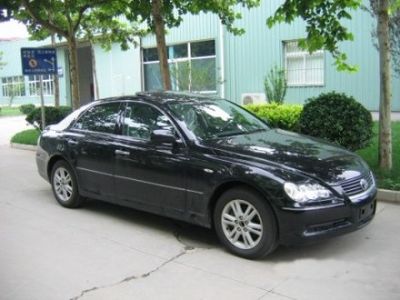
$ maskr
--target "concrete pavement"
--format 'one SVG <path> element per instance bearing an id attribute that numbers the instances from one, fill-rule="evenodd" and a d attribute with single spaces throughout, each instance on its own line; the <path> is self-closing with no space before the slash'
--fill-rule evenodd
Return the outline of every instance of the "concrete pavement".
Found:
<path id="1" fill-rule="evenodd" d="M 11 137 L 16 133 L 20 131 L 33 128 L 30 124 L 25 121 L 26 116 L 16 116 L 14 117 L 1 117 L 0 120 L 0 146 L 5 145 L 9 145 Z"/>

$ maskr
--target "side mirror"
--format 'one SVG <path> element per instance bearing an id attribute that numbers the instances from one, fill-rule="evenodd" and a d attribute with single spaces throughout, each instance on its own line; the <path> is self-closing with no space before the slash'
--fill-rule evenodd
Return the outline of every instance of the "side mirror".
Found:
<path id="1" fill-rule="evenodd" d="M 171 130 L 165 129 L 155 129 L 151 134 L 151 142 L 155 143 L 156 144 L 171 144 L 175 143 L 177 139 L 175 135 Z"/>

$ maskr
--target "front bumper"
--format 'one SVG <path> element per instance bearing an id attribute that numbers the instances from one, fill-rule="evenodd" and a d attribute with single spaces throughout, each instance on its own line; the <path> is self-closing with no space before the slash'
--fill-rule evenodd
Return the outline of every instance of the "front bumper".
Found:
<path id="1" fill-rule="evenodd" d="M 375 187 L 370 193 L 361 195 L 356 199 L 349 199 L 339 206 L 327 207 L 299 210 L 288 210 L 284 208 L 280 208 L 278 214 L 280 238 L 280 244 L 285 245 L 291 245 L 308 243 L 331 237 L 340 235 L 354 231 L 363 227 L 369 223 L 374 217 L 376 209 L 376 197 L 377 191 Z"/>

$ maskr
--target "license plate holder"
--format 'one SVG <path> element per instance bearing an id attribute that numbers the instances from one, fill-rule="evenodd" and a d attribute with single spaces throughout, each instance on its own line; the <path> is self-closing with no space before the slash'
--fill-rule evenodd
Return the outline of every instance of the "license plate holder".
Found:
<path id="1" fill-rule="evenodd" d="M 359 210 L 359 221 L 361 222 L 367 220 L 375 213 L 376 205 L 376 201 L 374 201 L 370 203 L 361 207 Z"/>

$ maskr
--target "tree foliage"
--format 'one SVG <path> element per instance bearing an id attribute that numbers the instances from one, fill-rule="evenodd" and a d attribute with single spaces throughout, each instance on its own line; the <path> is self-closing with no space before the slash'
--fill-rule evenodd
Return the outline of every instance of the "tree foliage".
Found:
<path id="1" fill-rule="evenodd" d="M 346 41 L 352 41 L 354 37 L 345 26 L 343 21 L 351 19 L 351 12 L 359 8 L 361 4 L 362 0 L 305 0 L 301 1 L 295 0 L 285 0 L 283 4 L 277 9 L 273 16 L 267 18 L 267 25 L 271 27 L 279 23 L 290 23 L 299 17 L 306 22 L 306 38 L 300 41 L 300 45 L 303 49 L 307 49 L 311 52 L 321 49 L 329 51 L 335 59 L 335 63 L 338 70 L 356 71 L 357 67 L 348 63 L 346 54 L 339 49 L 339 43 Z"/>
<path id="2" fill-rule="evenodd" d="M 392 56 L 392 67 L 396 74 L 400 77 L 400 13 L 399 6 L 400 0 L 397 5 L 395 1 L 391 9 L 389 22 L 390 44 L 390 48 Z M 379 4 L 378 0 L 370 0 L 370 7 L 364 7 L 367 11 L 371 13 L 372 17 L 378 19 L 378 4 Z M 371 33 L 374 43 L 375 47 L 379 50 L 377 38 L 377 31 L 375 27 Z"/>
<path id="3" fill-rule="evenodd" d="M 353 36 L 344 25 L 343 21 L 351 20 L 351 11 L 361 8 L 362 0 L 327 0 L 323 1 L 319 0 L 285 0 L 283 4 L 279 6 L 274 15 L 267 19 L 267 25 L 270 27 L 283 22 L 290 23 L 300 16 L 306 23 L 306 27 L 307 37 L 299 44 L 304 48 L 312 52 L 318 49 L 324 49 L 330 52 L 333 56 L 338 70 L 344 70 L 355 71 L 357 68 L 348 64 L 346 54 L 339 49 L 339 43 L 353 40 Z M 381 169 L 386 171 L 392 169 L 392 145 L 391 122 L 391 51 L 394 49 L 390 47 L 390 16 L 396 15 L 400 9 L 400 0 L 381 0 L 373 2 L 377 5 L 372 9 L 376 12 L 377 20 L 377 34 L 379 50 L 380 80 L 379 129 L 379 164 Z"/>
<path id="4" fill-rule="evenodd" d="M 120 43 L 123 49 L 128 48 L 129 43 L 133 42 L 137 27 L 126 24 L 120 16 L 126 8 L 126 1 L 86 0 L 76 0 L 72 1 L 56 0 L 13 0 L 12 3 L 14 8 L 12 16 L 26 24 L 32 39 L 42 40 L 48 37 L 52 34 L 56 34 L 60 39 L 64 38 L 68 45 L 70 60 L 70 74 L 72 89 L 72 101 L 74 110 L 80 106 L 79 95 L 79 81 L 77 59 L 77 41 L 80 39 L 91 39 L 96 41 L 106 48 L 110 48 L 113 42 Z"/>
<path id="5" fill-rule="evenodd" d="M 234 21 L 241 18 L 241 14 L 234 9 L 238 5 L 249 8 L 259 6 L 260 0 L 227 0 L 223 1 L 207 0 L 140 0 L 127 0 L 129 9 L 125 11 L 127 19 L 134 21 L 141 21 L 146 23 L 148 31 L 156 34 L 157 46 L 159 56 L 161 73 L 164 89 L 171 89 L 171 84 L 170 71 L 168 65 L 168 59 L 166 49 L 165 37 L 166 29 L 176 27 L 180 25 L 182 21 L 182 16 L 188 13 L 196 15 L 202 12 L 206 13 L 209 12 L 217 14 L 223 25 L 225 25 L 227 30 L 235 34 L 242 34 L 244 30 L 235 26 Z"/>
<path id="6" fill-rule="evenodd" d="M 210 12 L 218 15 L 222 23 L 226 26 L 228 30 L 236 34 L 244 33 L 243 29 L 235 27 L 235 20 L 240 19 L 242 15 L 235 10 L 235 6 L 240 5 L 244 7 L 251 8 L 258 6 L 260 4 L 260 0 L 227 0 L 223 1 L 207 0 L 176 0 L 172 1 L 166 0 L 162 0 L 162 17 L 167 28 L 171 28 L 179 26 L 182 21 L 182 16 L 188 13 L 196 15 L 202 12 L 206 13 Z M 133 21 L 141 20 L 147 23 L 148 27 L 151 32 L 155 32 L 155 26 L 152 11 L 151 1 L 147 0 L 133 0 L 129 1 L 129 9 L 127 12 L 127 17 Z"/>

